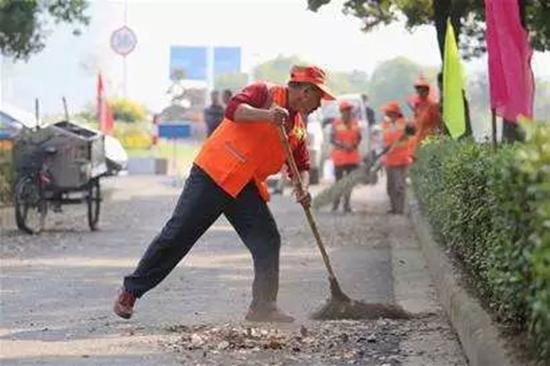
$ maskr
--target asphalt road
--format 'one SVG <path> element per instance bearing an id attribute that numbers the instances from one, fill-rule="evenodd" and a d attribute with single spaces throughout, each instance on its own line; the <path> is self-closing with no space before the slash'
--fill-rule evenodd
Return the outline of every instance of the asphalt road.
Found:
<path id="1" fill-rule="evenodd" d="M 275 196 L 270 204 L 282 235 L 283 243 L 281 263 L 280 306 L 297 318 L 296 323 L 288 326 L 256 325 L 242 321 L 250 299 L 250 286 L 253 274 L 250 255 L 229 224 L 222 218 L 202 237 L 188 256 L 165 281 L 138 302 L 134 318 L 126 322 L 111 313 L 112 302 L 123 276 L 132 270 L 146 247 L 170 214 L 180 189 L 171 185 L 171 179 L 164 177 L 121 177 L 106 182 L 109 198 L 102 207 L 101 231 L 91 233 L 87 230 L 84 207 L 72 207 L 61 214 L 49 216 L 46 233 L 32 237 L 8 229 L 1 233 L 0 365 L 138 365 L 225 364 L 330 365 L 347 364 L 370 365 L 466 365 L 459 343 L 437 303 L 432 286 L 407 216 L 386 216 L 387 202 L 383 185 L 359 188 L 353 195 L 354 214 L 319 212 L 317 216 L 334 266 L 343 288 L 351 297 L 370 302 L 397 302 L 416 315 L 415 319 L 403 321 L 317 322 L 307 318 L 329 296 L 325 270 L 300 208 L 287 196 Z"/>

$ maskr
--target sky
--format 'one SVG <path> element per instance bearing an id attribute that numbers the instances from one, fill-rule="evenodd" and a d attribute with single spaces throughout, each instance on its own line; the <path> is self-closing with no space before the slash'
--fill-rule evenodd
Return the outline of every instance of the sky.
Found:
<path id="1" fill-rule="evenodd" d="M 94 100 L 96 73 L 101 70 L 106 81 L 108 95 L 122 95 L 124 91 L 124 60 L 110 49 L 109 40 L 111 32 L 125 23 L 136 32 L 138 40 L 137 48 L 126 58 L 126 95 L 143 103 L 151 110 L 157 111 L 166 106 L 169 100 L 166 91 L 171 83 L 169 79 L 169 50 L 172 45 L 193 46 L 241 46 L 243 51 L 243 72 L 249 71 L 253 65 L 281 54 L 287 56 L 294 55 L 332 70 L 344 71 L 361 70 L 370 74 L 379 63 L 398 56 L 404 56 L 420 64 L 428 66 L 440 65 L 439 54 L 434 30 L 432 26 L 418 27 L 411 34 L 399 22 L 367 34 L 361 32 L 360 19 L 342 14 L 342 1 L 335 0 L 317 13 L 306 10 L 307 0 L 98 0 L 91 0 L 91 24 L 80 37 L 71 36 L 71 27 L 57 26 L 48 40 L 46 49 L 26 63 L 13 64 L 4 57 L 0 78 L 2 82 L 0 99 L 25 109 L 32 109 L 35 97 L 40 98 L 42 109 L 45 113 L 61 112 L 61 97 L 66 96 L 72 109 L 78 110 Z M 546 54 L 535 54 L 533 65 L 536 76 L 550 78 L 550 54 Z M 466 65 L 469 72 L 486 69 L 486 60 L 482 59 Z"/>

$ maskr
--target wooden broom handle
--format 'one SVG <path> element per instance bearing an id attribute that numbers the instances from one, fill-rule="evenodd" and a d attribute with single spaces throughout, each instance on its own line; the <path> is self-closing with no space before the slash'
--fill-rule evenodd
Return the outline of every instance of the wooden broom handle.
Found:
<path id="1" fill-rule="evenodd" d="M 304 193 L 303 183 L 297 166 L 295 161 L 285 128 L 284 124 L 279 126 L 279 132 L 282 144 L 284 148 L 287 157 L 287 161 L 292 175 L 292 180 L 296 190 L 299 195 L 303 195 Z M 318 247 L 320 251 L 325 265 L 331 280 L 336 281 L 336 278 L 327 253 L 319 232 L 316 222 L 312 212 L 311 206 L 302 205 L 308 222 L 315 238 Z"/>

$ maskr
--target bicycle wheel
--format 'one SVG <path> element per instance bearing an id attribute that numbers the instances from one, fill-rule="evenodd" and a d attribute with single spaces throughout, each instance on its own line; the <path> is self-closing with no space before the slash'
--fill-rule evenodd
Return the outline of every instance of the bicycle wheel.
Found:
<path id="1" fill-rule="evenodd" d="M 42 189 L 34 180 L 29 177 L 23 177 L 16 183 L 15 192 L 15 215 L 17 227 L 21 230 L 29 234 L 37 234 L 43 230 L 47 211 L 47 203 L 43 195 Z"/>
<path id="2" fill-rule="evenodd" d="M 88 222 L 90 230 L 94 231 L 98 229 L 98 224 L 100 211 L 101 199 L 101 192 L 100 188 L 99 179 L 93 179 L 88 186 L 87 202 L 88 210 Z"/>

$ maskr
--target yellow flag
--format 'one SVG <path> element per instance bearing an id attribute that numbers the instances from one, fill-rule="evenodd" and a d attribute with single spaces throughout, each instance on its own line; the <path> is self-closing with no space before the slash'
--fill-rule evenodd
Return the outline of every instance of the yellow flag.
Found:
<path id="1" fill-rule="evenodd" d="M 456 139 L 466 132 L 465 108 L 463 99 L 464 79 L 462 64 L 458 50 L 454 30 L 450 20 L 447 20 L 447 27 L 445 39 L 444 61 L 443 70 L 443 119 L 449 131 L 452 138 Z"/>

